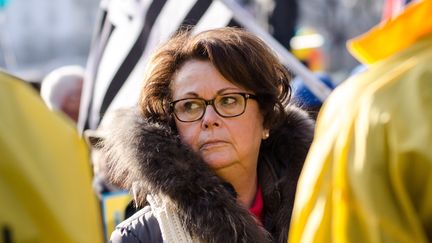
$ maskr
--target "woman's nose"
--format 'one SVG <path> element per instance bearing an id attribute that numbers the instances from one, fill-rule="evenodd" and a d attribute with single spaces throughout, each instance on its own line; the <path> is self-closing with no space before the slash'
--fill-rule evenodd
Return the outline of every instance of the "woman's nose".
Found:
<path id="1" fill-rule="evenodd" d="M 219 127 L 220 125 L 220 118 L 221 118 L 216 112 L 213 106 L 212 105 L 208 105 L 202 118 L 202 124 L 203 128 L 207 129 L 213 127 Z"/>

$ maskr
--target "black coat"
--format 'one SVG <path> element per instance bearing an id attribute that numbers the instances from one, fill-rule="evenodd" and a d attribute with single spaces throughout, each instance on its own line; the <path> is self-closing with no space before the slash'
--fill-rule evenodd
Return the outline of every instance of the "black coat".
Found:
<path id="1" fill-rule="evenodd" d="M 110 130 L 103 145 L 109 168 L 111 180 L 134 192 L 136 205 L 145 206 L 147 193 L 162 195 L 168 198 L 176 207 L 186 230 L 194 237 L 204 242 L 286 242 L 287 238 L 297 181 L 313 136 L 313 121 L 307 117 L 306 113 L 290 106 L 287 110 L 287 119 L 280 128 L 270 131 L 270 137 L 262 142 L 258 166 L 258 179 L 263 191 L 263 222 L 265 230 L 258 226 L 249 212 L 236 203 L 233 187 L 223 181 L 188 147 L 181 143 L 178 134 L 166 125 L 151 123 L 134 112 L 120 118 L 114 129 Z M 112 241 L 129 242 L 162 242 L 157 221 L 152 214 L 151 209 L 147 206 L 118 226 L 112 237 Z"/>

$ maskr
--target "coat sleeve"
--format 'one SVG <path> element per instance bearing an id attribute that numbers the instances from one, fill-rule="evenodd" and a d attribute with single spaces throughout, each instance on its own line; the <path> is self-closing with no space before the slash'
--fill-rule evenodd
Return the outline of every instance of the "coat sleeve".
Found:
<path id="1" fill-rule="evenodd" d="M 136 213 L 128 219 L 119 224 L 116 228 L 111 235 L 110 242 L 115 243 L 134 243 L 138 242 L 142 243 L 163 242 L 161 233 L 159 225 L 157 220 L 154 216 L 152 212 L 150 207 L 146 207 Z"/>

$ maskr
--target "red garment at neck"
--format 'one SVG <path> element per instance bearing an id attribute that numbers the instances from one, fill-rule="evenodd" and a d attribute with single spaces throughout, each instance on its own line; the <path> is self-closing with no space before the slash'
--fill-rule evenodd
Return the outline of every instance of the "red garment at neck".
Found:
<path id="1" fill-rule="evenodd" d="M 249 210 L 262 224 L 263 216 L 263 199 L 261 186 L 258 185 L 258 186 L 254 201 L 249 209 Z"/>

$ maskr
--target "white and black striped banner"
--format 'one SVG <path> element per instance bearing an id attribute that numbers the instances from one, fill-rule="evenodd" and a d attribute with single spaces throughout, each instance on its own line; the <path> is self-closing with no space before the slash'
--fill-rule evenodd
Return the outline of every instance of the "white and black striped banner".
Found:
<path id="1" fill-rule="evenodd" d="M 194 25 L 193 31 L 197 32 L 213 28 L 228 26 L 241 26 L 255 33 L 270 45 L 280 56 L 283 62 L 295 73 L 301 76 L 314 93 L 323 100 L 331 92 L 318 80 L 278 42 L 256 24 L 251 16 L 232 0 L 102 0 L 100 6 L 100 14 L 87 65 L 87 72 L 82 95 L 78 127 L 81 132 L 85 129 L 96 129 L 103 115 L 110 109 L 133 106 L 137 104 L 147 61 L 152 51 L 185 25 Z"/>

